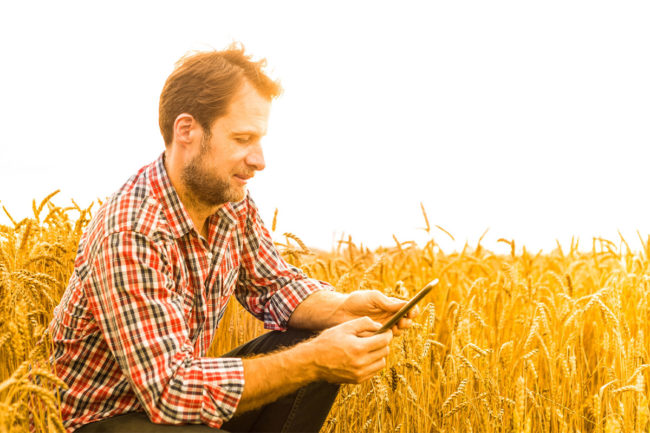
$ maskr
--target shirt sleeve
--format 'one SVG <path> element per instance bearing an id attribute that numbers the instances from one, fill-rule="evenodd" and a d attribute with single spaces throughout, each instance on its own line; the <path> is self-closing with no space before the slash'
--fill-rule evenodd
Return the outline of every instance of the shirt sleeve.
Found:
<path id="1" fill-rule="evenodd" d="M 248 196 L 248 213 L 241 257 L 242 261 L 237 286 L 235 293 L 238 301 L 253 315 L 264 322 L 264 328 L 272 330 L 286 330 L 291 315 L 300 303 L 311 294 L 320 290 L 333 290 L 334 288 L 328 283 L 308 277 L 302 270 L 287 263 L 280 255 L 274 245 L 270 234 L 264 225 L 253 199 Z"/>
<path id="2" fill-rule="evenodd" d="M 169 259 L 161 242 L 155 242 L 140 233 L 120 232 L 108 236 L 96 258 L 84 287 L 92 310 L 104 338 L 136 395 L 152 422 L 170 424 L 201 423 L 218 428 L 233 415 L 242 394 L 244 385 L 243 364 L 240 358 L 219 358 L 195 357 L 183 311 L 183 297 L 176 290 Z"/>

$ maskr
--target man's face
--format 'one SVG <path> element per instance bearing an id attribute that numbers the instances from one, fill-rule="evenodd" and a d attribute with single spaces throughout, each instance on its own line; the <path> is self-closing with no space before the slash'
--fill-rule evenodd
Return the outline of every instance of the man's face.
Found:
<path id="1" fill-rule="evenodd" d="M 213 124 L 209 135 L 204 132 L 199 152 L 185 165 L 182 174 L 184 185 L 201 204 L 209 206 L 216 206 L 230 202 L 242 201 L 246 195 L 246 182 L 257 171 L 264 170 L 265 164 L 260 139 L 266 134 L 271 102 L 263 97 L 246 81 L 237 94 L 233 97 L 227 114 L 217 119 Z"/>

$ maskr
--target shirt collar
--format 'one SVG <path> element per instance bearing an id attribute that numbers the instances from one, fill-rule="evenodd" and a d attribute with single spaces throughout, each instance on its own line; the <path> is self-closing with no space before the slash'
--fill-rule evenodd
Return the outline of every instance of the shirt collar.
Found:
<path id="1" fill-rule="evenodd" d="M 170 226 L 173 235 L 177 238 L 183 237 L 193 229 L 194 225 L 185 207 L 182 203 L 175 189 L 171 183 L 164 164 L 165 153 L 163 152 L 149 168 L 149 177 L 152 189 L 156 198 L 159 200 L 163 207 L 163 212 Z M 224 222 L 229 226 L 233 225 L 237 219 L 237 214 L 233 208 L 233 203 L 226 203 L 208 219 L 210 225 L 218 224 L 220 220 Z"/>

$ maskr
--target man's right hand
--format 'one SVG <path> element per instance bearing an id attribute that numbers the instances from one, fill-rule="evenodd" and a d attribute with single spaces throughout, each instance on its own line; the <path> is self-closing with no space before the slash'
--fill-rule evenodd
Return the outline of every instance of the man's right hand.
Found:
<path id="1" fill-rule="evenodd" d="M 366 317 L 362 317 L 341 324 L 326 330 L 316 337 L 305 344 L 310 345 L 314 355 L 314 359 L 320 379 L 335 383 L 360 383 L 369 379 L 386 366 L 386 358 L 389 353 L 389 345 L 393 337 L 392 331 L 388 331 L 380 334 L 373 335 L 382 325 Z"/>
<path id="2" fill-rule="evenodd" d="M 322 380 L 334 383 L 360 383 L 369 379 L 386 366 L 386 358 L 389 353 L 389 345 L 393 337 L 392 331 L 373 335 L 382 325 L 367 317 L 361 317 L 327 329 L 315 338 L 296 345 L 283 351 L 273 353 L 263 356 L 243 359 L 245 383 L 243 393 L 235 413 L 242 413 L 263 406 L 314 381 Z"/>

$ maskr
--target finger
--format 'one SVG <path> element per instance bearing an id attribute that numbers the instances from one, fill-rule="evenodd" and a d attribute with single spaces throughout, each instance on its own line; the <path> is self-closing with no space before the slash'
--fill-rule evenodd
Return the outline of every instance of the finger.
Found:
<path id="1" fill-rule="evenodd" d="M 416 305 L 408 312 L 407 317 L 412 319 L 417 317 L 420 313 L 420 310 L 418 306 Z"/>
<path id="2" fill-rule="evenodd" d="M 371 352 L 369 352 L 367 358 L 364 358 L 365 363 L 368 364 L 375 362 L 379 359 L 383 357 L 388 357 L 388 356 L 390 352 L 390 346 L 386 346 Z"/>
<path id="3" fill-rule="evenodd" d="M 377 350 L 369 352 L 364 353 L 357 356 L 355 361 L 356 367 L 358 372 L 361 372 L 361 374 L 365 374 L 370 366 L 377 363 L 379 361 L 388 357 L 390 350 L 388 345 Z"/>
<path id="4" fill-rule="evenodd" d="M 411 319 L 405 318 L 403 318 L 398 321 L 397 326 L 400 330 L 405 329 L 406 329 L 412 326 L 413 322 Z"/>
<path id="5" fill-rule="evenodd" d="M 387 346 L 389 345 L 393 337 L 393 334 L 391 330 L 378 334 L 374 334 L 370 336 L 366 337 L 360 338 L 360 348 L 365 351 L 372 352 Z"/>
<path id="6" fill-rule="evenodd" d="M 362 377 L 358 382 L 363 382 L 373 377 L 374 376 L 387 365 L 386 358 L 381 358 L 375 362 L 371 364 L 363 370 Z"/>
<path id="7" fill-rule="evenodd" d="M 382 294 L 381 293 L 382 299 L 383 297 L 381 304 L 384 310 L 391 312 L 396 312 L 405 305 L 408 301 L 403 300 L 393 297 L 388 297 Z"/>
<path id="8" fill-rule="evenodd" d="M 376 334 L 374 331 L 363 331 L 361 332 L 356 334 L 357 337 L 363 338 L 370 337 Z"/>
<path id="9" fill-rule="evenodd" d="M 371 332 L 373 333 L 381 328 L 381 323 L 375 321 L 366 316 L 360 318 L 351 320 L 345 323 L 345 327 L 346 326 L 358 335 L 365 332 Z"/>

